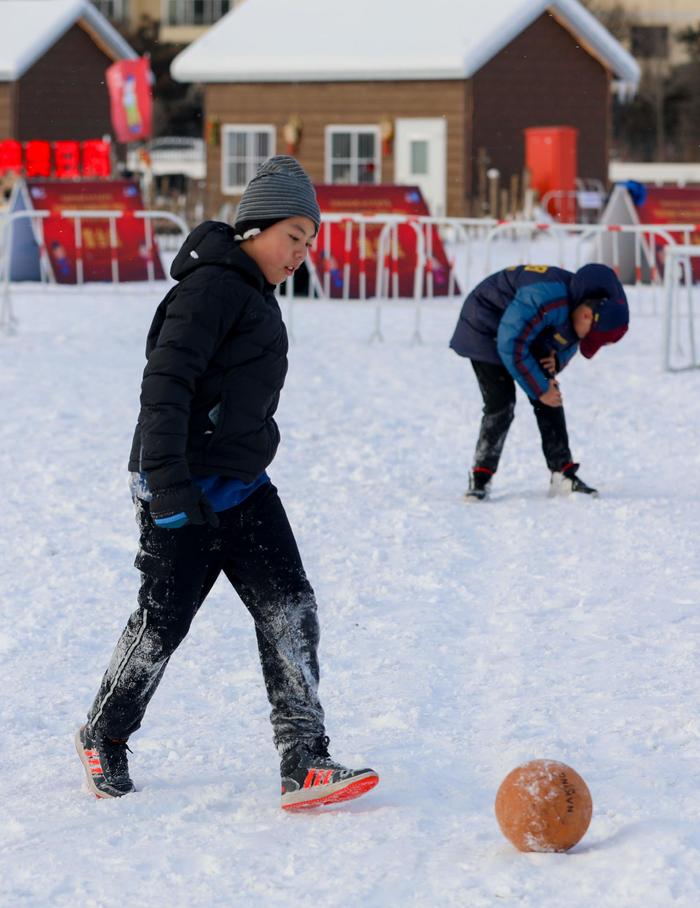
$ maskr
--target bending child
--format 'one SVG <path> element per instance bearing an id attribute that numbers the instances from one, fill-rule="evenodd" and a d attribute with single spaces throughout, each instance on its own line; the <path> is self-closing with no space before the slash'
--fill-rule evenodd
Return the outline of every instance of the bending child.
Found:
<path id="1" fill-rule="evenodd" d="M 552 266 L 516 265 L 485 278 L 465 299 L 450 346 L 460 355 L 471 359 L 483 400 L 483 414 L 466 499 L 476 501 L 487 497 L 515 411 L 515 381 L 521 386 L 533 408 L 541 437 L 543 453 L 551 474 L 550 494 L 582 493 L 597 496 L 597 492 L 577 476 L 578 467 L 571 455 L 561 394 L 555 377 L 579 349 L 589 359 L 604 345 L 618 342 L 628 329 L 629 309 L 623 287 L 610 267 L 590 263 L 574 273 Z"/>

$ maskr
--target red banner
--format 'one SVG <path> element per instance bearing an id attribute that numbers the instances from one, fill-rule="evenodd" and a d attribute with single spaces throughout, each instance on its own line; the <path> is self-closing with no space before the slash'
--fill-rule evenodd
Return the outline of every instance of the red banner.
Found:
<path id="1" fill-rule="evenodd" d="M 116 62 L 105 71 L 110 98 L 111 119 L 117 141 L 125 143 L 150 138 L 152 133 L 152 110 L 151 73 L 148 58 L 144 57 L 133 60 L 124 60 Z"/>
<path id="2" fill-rule="evenodd" d="M 700 244 L 700 187 L 664 187 L 646 186 L 646 199 L 637 209 L 640 222 L 654 224 L 689 224 L 696 227 L 689 237 L 685 234 L 671 231 L 671 235 L 677 244 Z M 700 280 L 700 259 L 693 259 L 693 276 L 696 281 Z M 657 257 L 661 268 L 663 264 L 663 240 L 657 240 Z"/>
<path id="3" fill-rule="evenodd" d="M 77 183 L 38 180 L 28 182 L 28 190 L 34 209 L 49 209 L 53 214 L 43 219 L 45 245 L 55 278 L 58 283 L 76 283 L 81 268 L 84 281 L 111 281 L 113 277 L 113 262 L 117 263 L 119 281 L 141 281 L 148 279 L 148 262 L 152 262 L 155 279 L 164 279 L 164 274 L 155 240 L 149 250 L 143 219 L 134 217 L 132 213 L 142 210 L 143 206 L 138 185 L 129 181 L 88 181 Z M 122 211 L 122 216 L 115 219 L 113 228 L 108 217 L 82 217 L 79 232 L 76 232 L 76 218 L 59 216 L 62 210 L 90 211 Z"/>
<path id="4" fill-rule="evenodd" d="M 323 226 L 310 256 L 322 282 L 332 297 L 361 298 L 361 274 L 365 277 L 365 296 L 375 296 L 378 246 L 383 224 L 365 226 L 364 255 L 360 251 L 361 232 L 358 224 L 338 223 Z M 315 186 L 322 214 L 343 214 L 428 216 L 429 212 L 418 187 L 390 185 L 326 185 Z M 412 226 L 403 224 L 398 227 L 398 246 L 395 258 L 388 243 L 386 265 L 392 275 L 397 274 L 399 296 L 412 297 L 414 292 L 414 275 L 416 264 L 416 233 Z M 426 241 L 426 274 L 422 293 L 428 294 L 428 274 L 432 279 L 432 292 L 436 297 L 448 294 L 450 267 L 436 227 L 421 227 Z"/>

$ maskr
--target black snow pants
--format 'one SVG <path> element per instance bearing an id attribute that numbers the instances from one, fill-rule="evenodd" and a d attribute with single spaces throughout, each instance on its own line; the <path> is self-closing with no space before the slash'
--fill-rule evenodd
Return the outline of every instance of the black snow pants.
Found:
<path id="1" fill-rule="evenodd" d="M 505 366 L 472 360 L 472 366 L 476 375 L 484 403 L 482 420 L 474 458 L 474 468 L 481 468 L 496 473 L 507 434 L 514 416 L 516 396 L 515 382 Z M 552 407 L 528 397 L 534 411 L 540 434 L 545 460 L 550 471 L 559 471 L 572 462 L 563 407 Z"/>
<path id="2" fill-rule="evenodd" d="M 219 513 L 220 527 L 188 525 L 171 531 L 153 525 L 147 502 L 135 502 L 141 535 L 136 564 L 142 575 L 137 605 L 120 638 L 87 719 L 89 723 L 113 739 L 126 739 L 138 728 L 173 652 L 185 637 L 194 617 L 222 570 L 253 617 L 266 691 L 272 708 L 271 718 L 276 746 L 284 751 L 295 741 L 324 735 L 324 714 L 318 698 L 319 670 L 317 652 L 319 629 L 315 596 L 305 574 L 295 539 L 275 487 L 268 482 L 240 505 Z"/>

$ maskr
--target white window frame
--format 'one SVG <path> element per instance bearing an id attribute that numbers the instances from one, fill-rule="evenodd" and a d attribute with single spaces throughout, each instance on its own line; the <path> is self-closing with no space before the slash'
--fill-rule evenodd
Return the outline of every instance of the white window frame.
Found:
<path id="1" fill-rule="evenodd" d="M 358 137 L 359 133 L 372 133 L 375 138 L 375 144 L 374 169 L 375 179 L 373 184 L 359 184 L 363 185 L 377 185 L 381 183 L 381 139 L 379 126 L 375 124 L 354 124 L 350 125 L 335 124 L 326 126 L 325 133 L 325 183 L 333 184 L 332 173 L 332 166 L 334 162 L 332 155 L 332 137 L 339 133 L 349 133 L 351 137 L 351 155 L 349 160 L 351 169 L 351 184 L 358 184 L 358 157 L 357 153 Z"/>
<path id="2" fill-rule="evenodd" d="M 162 11 L 161 22 L 169 27 L 189 26 L 198 27 L 206 27 L 213 24 L 236 6 L 236 0 L 229 0 L 229 5 L 226 11 L 222 11 L 222 0 L 204 0 L 206 13 L 202 22 L 195 22 L 194 11 L 194 0 L 173 0 L 175 7 L 175 12 L 171 16 L 172 6 L 170 0 L 162 0 L 161 5 Z"/>
<path id="3" fill-rule="evenodd" d="M 269 138 L 268 158 L 276 154 L 276 127 L 271 124 L 222 124 L 221 129 L 221 190 L 223 194 L 241 195 L 248 183 L 255 175 L 258 168 L 264 159 L 258 161 L 249 149 L 254 134 L 261 133 L 267 133 Z M 245 160 L 246 164 L 246 181 L 241 185 L 228 184 L 228 165 L 231 159 L 227 156 L 228 136 L 232 133 L 243 133 L 247 135 Z"/>

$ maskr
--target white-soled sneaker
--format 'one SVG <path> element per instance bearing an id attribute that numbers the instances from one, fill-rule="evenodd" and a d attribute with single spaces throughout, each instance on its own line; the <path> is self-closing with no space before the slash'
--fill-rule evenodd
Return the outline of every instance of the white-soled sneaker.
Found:
<path id="1" fill-rule="evenodd" d="M 599 496 L 598 491 L 584 483 L 577 475 L 579 464 L 573 463 L 564 468 L 560 473 L 555 471 L 551 473 L 549 493 L 550 497 L 566 496 L 574 493 L 580 493 L 595 497 Z"/>

